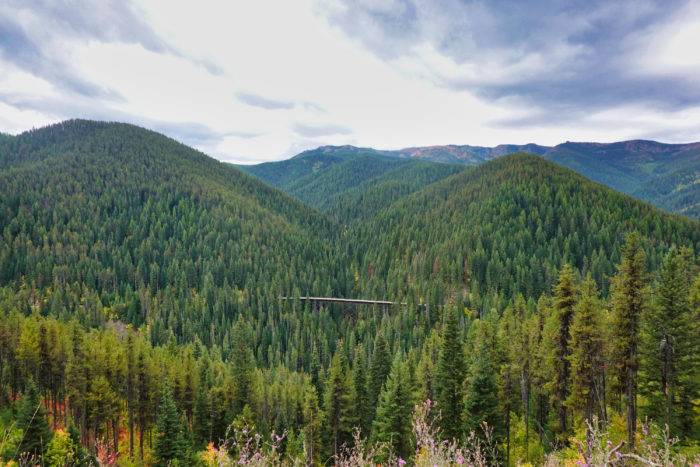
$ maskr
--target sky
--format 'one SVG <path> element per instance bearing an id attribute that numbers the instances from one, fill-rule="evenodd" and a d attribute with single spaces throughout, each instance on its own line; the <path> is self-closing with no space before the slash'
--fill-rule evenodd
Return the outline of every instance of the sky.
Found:
<path id="1" fill-rule="evenodd" d="M 304 150 L 327 144 L 348 144 L 386 149 L 447 144 L 493 145 L 534 143 L 553 145 L 566 141 L 607 142 L 641 138 L 672 142 L 700 141 L 700 0 L 621 1 L 429 0 L 230 0 L 226 1 L 130 0 L 3 0 L 0 4 L 0 131 L 13 134 L 74 117 L 128 122 L 159 131 L 219 159 L 243 164 L 288 158 Z"/>

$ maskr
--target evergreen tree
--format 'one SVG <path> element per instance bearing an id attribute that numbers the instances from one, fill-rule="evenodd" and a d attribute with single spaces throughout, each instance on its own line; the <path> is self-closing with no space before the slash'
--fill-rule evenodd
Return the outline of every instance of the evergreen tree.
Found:
<path id="1" fill-rule="evenodd" d="M 482 428 L 484 423 L 494 430 L 494 434 L 500 438 L 502 434 L 501 418 L 499 412 L 498 389 L 495 369 L 492 363 L 493 357 L 486 329 L 486 324 L 478 320 L 474 325 L 478 327 L 476 331 L 473 355 L 466 382 L 463 412 L 461 418 L 464 422 L 464 429 L 465 433 L 473 432 L 482 438 L 485 434 Z"/>
<path id="2" fill-rule="evenodd" d="M 567 442 L 569 431 L 569 423 L 566 402 L 569 396 L 571 380 L 570 356 L 571 352 L 570 343 L 570 328 L 574 313 L 574 308 L 576 304 L 576 288 L 573 268 L 569 264 L 565 264 L 560 273 L 557 285 L 554 290 L 554 309 L 558 325 L 554 348 L 553 362 L 554 370 L 554 400 L 559 424 L 558 433 L 562 441 Z"/>
<path id="3" fill-rule="evenodd" d="M 305 459 L 306 465 L 312 466 L 318 464 L 321 454 L 321 441 L 323 414 L 320 409 L 318 398 L 315 387 L 311 386 L 306 392 L 304 399 L 302 412 L 304 423 L 302 430 Z"/>
<path id="4" fill-rule="evenodd" d="M 370 421 L 374 419 L 378 398 L 384 384 L 389 373 L 391 364 L 391 358 L 388 345 L 384 335 L 381 331 L 375 340 L 369 372 L 368 390 Z"/>
<path id="5" fill-rule="evenodd" d="M 157 413 L 156 422 L 156 436 L 153 448 L 156 466 L 166 466 L 181 462 L 184 458 L 185 450 L 181 420 L 169 385 L 166 383 L 163 388 L 160 402 Z"/>
<path id="6" fill-rule="evenodd" d="M 637 375 L 639 365 L 638 356 L 638 348 L 641 319 L 648 304 L 648 297 L 646 279 L 645 256 L 639 235 L 635 232 L 628 235 L 624 245 L 618 271 L 612 282 L 613 327 L 614 359 L 618 377 L 618 389 L 624 396 L 626 411 L 627 439 L 628 449 L 634 449 L 637 423 L 637 390 L 638 386 Z"/>
<path id="7" fill-rule="evenodd" d="M 599 300 L 595 283 L 589 274 L 581 284 L 579 297 L 570 331 L 571 335 L 571 353 L 568 358 L 571 365 L 571 390 L 566 404 L 577 413 L 581 414 L 586 423 L 592 424 L 594 415 L 604 422 L 605 403 L 603 382 L 604 372 L 603 339 L 600 314 L 602 306 Z"/>
<path id="8" fill-rule="evenodd" d="M 412 403 L 411 392 L 409 386 L 409 379 L 406 368 L 399 353 L 397 354 L 385 385 L 378 402 L 376 418 L 373 423 L 372 434 L 372 440 L 376 442 L 387 443 L 392 449 L 395 454 L 403 458 L 407 458 L 411 451 L 411 423 Z"/>
<path id="9" fill-rule="evenodd" d="M 369 434 L 370 421 L 371 419 L 367 377 L 367 367 L 365 362 L 364 349 L 360 344 L 355 351 L 355 358 L 353 364 L 353 381 L 356 403 L 356 413 L 361 433 L 365 436 Z"/>
<path id="10" fill-rule="evenodd" d="M 250 396 L 252 375 L 254 368 L 254 361 L 250 346 L 246 325 L 240 315 L 234 327 L 233 333 L 232 366 L 232 370 L 234 378 L 234 387 L 235 391 L 232 403 L 233 415 L 238 415 L 249 401 Z"/>
<path id="11" fill-rule="evenodd" d="M 19 404 L 17 415 L 17 428 L 21 431 L 22 435 L 17 451 L 20 453 L 28 453 L 38 458 L 42 457 L 52 437 L 52 432 L 47 421 L 44 407 L 40 399 L 36 384 L 30 379 L 28 383 L 23 396 Z"/>
<path id="12" fill-rule="evenodd" d="M 195 397 L 195 401 L 193 413 L 193 420 L 192 429 L 194 442 L 196 446 L 204 447 L 211 439 L 212 432 L 211 427 L 211 409 L 209 403 L 209 390 L 205 387 L 200 386 Z"/>
<path id="13" fill-rule="evenodd" d="M 463 407 L 463 394 L 462 389 L 465 377 L 464 351 L 460 335 L 456 313 L 451 310 L 446 310 L 446 317 L 443 325 L 442 340 L 435 378 L 437 408 L 440 412 L 440 426 L 444 436 L 448 439 L 458 439 L 462 432 L 461 415 Z"/>
<path id="14" fill-rule="evenodd" d="M 355 405 L 351 376 L 343 352 L 342 344 L 339 343 L 331 362 L 325 387 L 324 408 L 327 445 L 331 455 L 336 456 L 340 453 L 342 447 L 351 442 L 353 429 L 356 423 L 356 419 L 354 415 Z"/>
<path id="15" fill-rule="evenodd" d="M 693 422 L 693 412 L 685 410 L 683 402 L 685 398 L 694 401 L 697 397 L 697 378 L 700 361 L 700 336 L 698 323 L 692 315 L 690 304 L 690 289 L 689 264 L 677 249 L 672 248 L 667 255 L 661 268 L 655 295 L 656 299 L 654 305 L 649 307 L 643 318 L 642 348 L 640 352 L 642 356 L 643 381 L 640 390 L 649 400 L 649 415 L 669 426 L 673 435 L 687 437 L 691 435 L 690 428 Z"/>

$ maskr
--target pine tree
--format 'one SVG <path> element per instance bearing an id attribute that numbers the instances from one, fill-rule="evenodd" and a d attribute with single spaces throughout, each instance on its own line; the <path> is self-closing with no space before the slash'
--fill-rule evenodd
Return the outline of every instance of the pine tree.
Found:
<path id="1" fill-rule="evenodd" d="M 406 368 L 402 361 L 401 355 L 397 354 L 383 390 L 379 398 L 376 417 L 373 423 L 372 434 L 372 440 L 376 442 L 387 443 L 392 449 L 395 454 L 403 458 L 407 457 L 411 450 L 411 424 L 412 402 L 411 394 L 408 383 L 409 379 Z"/>
<path id="2" fill-rule="evenodd" d="M 360 344 L 355 351 L 355 358 L 353 364 L 353 382 L 355 394 L 356 406 L 356 413 L 361 433 L 366 436 L 369 432 L 370 422 L 371 417 L 367 377 L 367 368 L 365 362 L 364 349 Z"/>
<path id="3" fill-rule="evenodd" d="M 581 414 L 588 425 L 593 424 L 593 417 L 597 416 L 599 420 L 604 421 L 604 412 L 605 406 L 603 382 L 604 363 L 603 348 L 603 338 L 600 314 L 602 306 L 599 300 L 596 285 L 589 274 L 581 285 L 579 297 L 570 331 L 571 335 L 571 353 L 568 358 L 571 365 L 571 391 L 567 400 L 567 405 L 575 412 Z"/>
<path id="4" fill-rule="evenodd" d="M 155 465 L 160 466 L 167 466 L 174 462 L 181 462 L 184 457 L 185 448 L 184 443 L 182 425 L 178 411 L 169 384 L 165 383 L 157 413 L 156 424 L 156 438 L 154 444 L 154 449 Z"/>
<path id="5" fill-rule="evenodd" d="M 498 389 L 496 378 L 496 371 L 493 365 L 493 357 L 486 329 L 486 323 L 478 321 L 473 324 L 478 327 L 474 338 L 473 357 L 466 381 L 463 412 L 460 418 L 464 421 L 464 433 L 473 432 L 482 438 L 485 434 L 481 426 L 485 423 L 494 430 L 494 434 L 499 438 L 502 434 L 501 418 L 499 412 Z"/>
<path id="6" fill-rule="evenodd" d="M 643 381 L 640 388 L 649 400 L 649 413 L 655 419 L 668 425 L 673 435 L 686 437 L 692 435 L 686 427 L 692 426 L 693 415 L 683 408 L 682 399 L 687 398 L 694 400 L 697 396 L 697 381 L 694 377 L 698 374 L 700 337 L 698 324 L 693 318 L 690 305 L 690 288 L 689 265 L 682 254 L 673 247 L 667 255 L 659 273 L 659 279 L 655 295 L 656 299 L 654 305 L 649 307 L 643 318 L 642 348 L 640 352 L 642 356 Z"/>
<path id="7" fill-rule="evenodd" d="M 209 403 L 209 388 L 200 385 L 195 398 L 193 413 L 193 423 L 192 429 L 194 442 L 196 446 L 203 447 L 211 440 L 212 429 L 211 431 L 211 409 Z"/>
<path id="8" fill-rule="evenodd" d="M 340 453 L 342 447 L 352 441 L 352 434 L 356 421 L 354 416 L 355 404 L 351 377 L 343 351 L 342 344 L 339 343 L 331 362 L 325 387 L 324 406 L 327 445 L 331 455 L 336 456 Z"/>
<path id="9" fill-rule="evenodd" d="M 40 399 L 37 388 L 33 380 L 29 379 L 25 392 L 19 404 L 17 415 L 17 428 L 22 432 L 22 437 L 17 449 L 19 453 L 28 453 L 37 457 L 42 457 L 52 437 L 52 432 L 47 421 L 44 407 Z"/>
<path id="10" fill-rule="evenodd" d="M 317 464 L 321 455 L 321 437 L 323 414 L 320 409 L 318 398 L 315 387 L 311 386 L 305 393 L 302 412 L 304 423 L 302 428 L 305 459 L 306 465 L 312 466 Z"/>
<path id="11" fill-rule="evenodd" d="M 254 360 L 250 347 L 247 328 L 241 316 L 239 316 L 234 327 L 233 333 L 232 366 L 232 371 L 234 379 L 234 387 L 235 391 L 232 403 L 233 415 L 238 415 L 249 401 L 251 388 L 252 375 L 254 368 Z"/>
<path id="12" fill-rule="evenodd" d="M 378 398 L 390 370 L 391 362 L 391 358 L 388 345 L 383 333 L 380 332 L 375 340 L 369 372 L 368 390 L 370 421 L 374 419 Z"/>
<path id="13" fill-rule="evenodd" d="M 630 233 L 626 239 L 617 273 L 612 282 L 613 327 L 614 361 L 618 375 L 618 388 L 624 395 L 626 409 L 627 441 L 629 451 L 634 449 L 637 420 L 637 390 L 638 386 L 637 375 L 639 365 L 638 356 L 638 347 L 641 319 L 648 304 L 648 297 L 646 281 L 645 255 L 642 249 L 640 237 L 637 233 Z"/>
<path id="14" fill-rule="evenodd" d="M 561 441 L 566 442 L 569 432 L 568 412 L 566 402 L 569 396 L 569 390 L 571 382 L 571 371 L 569 357 L 571 353 L 570 342 L 570 328 L 574 313 L 574 308 L 576 304 L 576 288 L 573 268 L 569 264 L 565 264 L 560 273 L 558 281 L 554 291 L 554 306 L 558 327 L 555 340 L 553 360 L 554 374 L 554 400 L 559 424 L 558 431 Z"/>
<path id="15" fill-rule="evenodd" d="M 457 317 L 455 311 L 446 311 L 447 316 L 443 325 L 442 340 L 435 378 L 437 408 L 440 412 L 440 425 L 444 437 L 448 439 L 458 439 L 462 432 L 461 415 L 463 407 L 463 400 L 462 387 L 465 377 L 465 371 L 464 352 L 458 327 Z"/>

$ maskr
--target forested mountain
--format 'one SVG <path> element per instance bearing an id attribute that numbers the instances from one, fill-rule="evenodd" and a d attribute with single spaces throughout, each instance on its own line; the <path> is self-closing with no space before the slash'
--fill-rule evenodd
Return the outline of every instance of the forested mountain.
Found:
<path id="1" fill-rule="evenodd" d="M 308 205 L 328 214 L 333 219 L 342 223 L 350 222 L 374 213 L 400 197 L 422 188 L 435 181 L 462 170 L 460 166 L 410 160 L 403 160 L 387 156 L 378 151 L 348 146 L 324 146 L 314 150 L 306 151 L 288 160 L 249 166 L 238 166 L 243 170 L 299 199 Z"/>
<path id="2" fill-rule="evenodd" d="M 368 221 L 357 225 L 352 234 L 353 242 L 348 242 L 348 255 L 356 261 L 361 271 L 372 271 L 361 276 L 375 294 L 394 296 L 403 294 L 406 288 L 417 288 L 419 297 L 432 303 L 444 303 L 469 297 L 476 302 L 494 293 L 505 299 L 519 293 L 535 298 L 551 287 L 561 265 L 568 263 L 591 275 L 604 290 L 619 258 L 620 246 L 625 232 L 635 230 L 655 240 L 647 258 L 650 267 L 655 270 L 670 244 L 686 245 L 697 250 L 700 246 L 700 229 L 698 223 L 679 216 L 666 215 L 651 206 L 594 183 L 568 170 L 532 155 L 518 154 L 501 158 L 472 170 L 453 175 L 397 202 Z M 455 296 L 434 296 L 436 289 Z"/>
<path id="3" fill-rule="evenodd" d="M 620 466 L 634 455 L 658 457 L 663 424 L 680 440 L 670 455 L 678 466 L 689 461 L 700 438 L 699 279 L 700 222 L 663 212 L 532 154 L 514 154 L 470 168 L 327 147 L 279 165 L 256 166 L 256 175 L 307 200 L 312 208 L 244 173 L 159 134 L 132 125 L 74 120 L 0 140 L 0 458 L 55 465 L 120 462 L 125 465 L 342 464 L 382 463 L 430 465 L 594 462 L 611 455 Z M 305 295 L 384 299 L 397 303 L 384 309 L 367 306 L 315 306 L 298 298 Z"/>
<path id="4" fill-rule="evenodd" d="M 311 183 L 317 185 L 316 191 L 324 191 L 318 187 L 324 180 L 314 180 L 324 169 L 340 161 L 347 161 L 360 156 L 383 156 L 404 159 L 467 165 L 477 165 L 512 153 L 523 152 L 542 156 L 616 190 L 649 202 L 660 208 L 696 219 L 700 218 L 700 143 L 680 144 L 666 144 L 653 141 L 634 140 L 608 144 L 568 142 L 552 147 L 541 146 L 533 144 L 521 145 L 502 145 L 491 147 L 449 145 L 408 148 L 399 150 L 378 150 L 348 146 L 326 146 L 303 153 L 287 161 L 261 164 L 242 168 L 284 191 L 296 196 L 295 190 L 288 188 L 286 176 L 298 179 L 298 187 Z M 299 167 L 310 167 L 302 172 Z"/>
<path id="5" fill-rule="evenodd" d="M 0 229 L 4 234 L 0 247 L 0 279 L 3 284 L 23 284 L 43 290 L 51 290 L 50 306 L 61 316 L 67 313 L 93 325 L 115 318 L 136 324 L 148 324 L 155 341 L 165 342 L 170 335 L 187 342 L 197 335 L 209 344 L 225 340 L 235 310 L 254 310 L 291 291 L 336 290 L 327 274 L 331 259 L 332 224 L 309 208 L 237 170 L 156 133 L 128 125 L 75 120 L 25 133 L 13 139 L 0 156 L 5 167 L 0 173 Z M 258 292 L 260 284 L 266 284 L 264 292 Z"/>
<path id="6" fill-rule="evenodd" d="M 682 144 L 665 144 L 652 141 L 635 140 L 609 144 L 593 143 L 575 143 L 569 142 L 556 146 L 544 156 L 561 165 L 567 166 L 589 178 L 636 197 L 650 202 L 661 208 L 695 218 L 700 218 L 700 143 Z"/>

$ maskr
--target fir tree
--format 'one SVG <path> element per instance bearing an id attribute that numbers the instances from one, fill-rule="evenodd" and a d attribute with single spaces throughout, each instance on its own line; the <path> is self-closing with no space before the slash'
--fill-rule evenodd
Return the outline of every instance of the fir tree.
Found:
<path id="1" fill-rule="evenodd" d="M 554 400 L 559 424 L 558 433 L 562 441 L 566 442 L 569 432 L 569 423 L 566 402 L 568 398 L 571 381 L 571 371 L 569 357 L 571 353 L 570 342 L 570 328 L 574 313 L 574 308 L 576 304 L 576 287 L 573 267 L 566 263 L 561 270 L 557 284 L 554 291 L 554 309 L 558 325 L 555 341 L 553 361 L 554 371 Z"/>
<path id="2" fill-rule="evenodd" d="M 361 433 L 366 436 L 369 432 L 370 422 L 371 417 L 367 377 L 367 367 L 365 362 L 364 349 L 360 344 L 355 351 L 355 358 L 353 364 L 353 381 L 356 403 L 356 413 Z"/>
<path id="3" fill-rule="evenodd" d="M 235 391 L 232 403 L 233 415 L 238 415 L 249 401 L 251 386 L 252 373 L 254 368 L 254 360 L 250 347 L 246 325 L 240 315 L 234 327 L 233 333 L 232 368 L 234 379 L 234 387 Z"/>
<path id="4" fill-rule="evenodd" d="M 603 376 L 604 369 L 603 340 L 600 315 L 602 306 L 599 300 L 595 283 L 589 274 L 581 285 L 579 297 L 570 331 L 571 335 L 571 353 L 568 358 L 571 365 L 571 390 L 566 404 L 577 413 L 581 414 L 588 425 L 592 424 L 594 415 L 604 422 L 605 401 L 604 397 Z"/>
<path id="5" fill-rule="evenodd" d="M 465 377 L 464 351 L 458 327 L 457 317 L 455 311 L 446 311 L 447 316 L 443 325 L 442 340 L 435 377 L 436 395 L 437 408 L 440 412 L 440 426 L 444 436 L 448 439 L 458 439 L 462 433 L 461 416 L 463 405 L 462 387 Z"/>
<path id="6" fill-rule="evenodd" d="M 667 255 L 661 268 L 655 295 L 656 299 L 654 305 L 648 308 L 643 320 L 642 347 L 639 351 L 642 355 L 643 383 L 640 389 L 649 400 L 649 412 L 652 417 L 669 426 L 673 435 L 687 437 L 692 434 L 687 428 L 692 426 L 693 415 L 683 408 L 683 398 L 697 399 L 697 381 L 700 347 L 700 335 L 697 321 L 693 318 L 690 306 L 690 289 L 689 264 L 677 249 L 672 248 Z"/>
<path id="7" fill-rule="evenodd" d="M 378 402 L 376 418 L 373 423 L 372 434 L 372 440 L 376 442 L 387 443 L 392 449 L 395 454 L 403 458 L 407 457 L 411 450 L 411 424 L 412 402 L 411 394 L 407 383 L 409 379 L 406 368 L 402 361 L 401 356 L 397 354 L 385 385 Z"/>
<path id="8" fill-rule="evenodd" d="M 354 414 L 355 404 L 351 377 L 343 351 L 342 344 L 339 344 L 331 362 L 325 387 L 324 408 L 327 445 L 331 455 L 336 456 L 340 453 L 342 447 L 352 441 L 352 432 L 356 422 Z"/>
<path id="9" fill-rule="evenodd" d="M 156 424 L 156 437 L 154 443 L 154 449 L 155 465 L 160 466 L 170 466 L 173 462 L 177 463 L 183 461 L 185 450 L 181 420 L 169 385 L 166 383 L 163 389 L 161 398 L 157 413 Z"/>
<path id="10" fill-rule="evenodd" d="M 391 358 L 388 345 L 383 333 L 380 332 L 375 340 L 369 372 L 368 390 L 370 421 L 374 419 L 378 398 L 390 370 L 391 362 Z"/>
<path id="11" fill-rule="evenodd" d="M 321 455 L 321 434 L 322 430 L 323 414 L 320 409 L 318 398 L 315 387 L 311 386 L 306 392 L 304 399 L 302 413 L 304 421 L 302 430 L 303 436 L 303 443 L 306 465 L 312 466 L 317 464 Z"/>
<path id="12" fill-rule="evenodd" d="M 498 389 L 495 369 L 492 364 L 493 358 L 484 322 L 478 321 L 474 325 L 479 327 L 476 331 L 473 355 L 466 382 L 465 396 L 462 416 L 465 433 L 473 432 L 482 438 L 485 434 L 482 428 L 484 423 L 494 430 L 494 434 L 499 437 L 502 435 L 501 418 L 499 412 Z"/>
<path id="13" fill-rule="evenodd" d="M 47 421 L 44 407 L 40 399 L 36 384 L 30 379 L 25 390 L 25 392 L 19 404 L 17 415 L 17 428 L 21 430 L 22 436 L 17 449 L 18 453 L 28 453 L 39 458 L 42 457 L 52 437 L 52 432 Z"/>
<path id="14" fill-rule="evenodd" d="M 628 449 L 633 450 L 635 443 L 635 435 L 637 424 L 637 391 L 638 387 L 637 374 L 639 365 L 638 356 L 638 347 L 641 319 L 648 304 L 648 297 L 646 281 L 645 255 L 642 249 L 640 237 L 637 233 L 632 233 L 627 236 L 617 273 L 613 280 L 612 288 L 613 322 L 614 361 L 618 375 L 618 388 L 624 395 L 626 410 L 627 437 Z"/>

